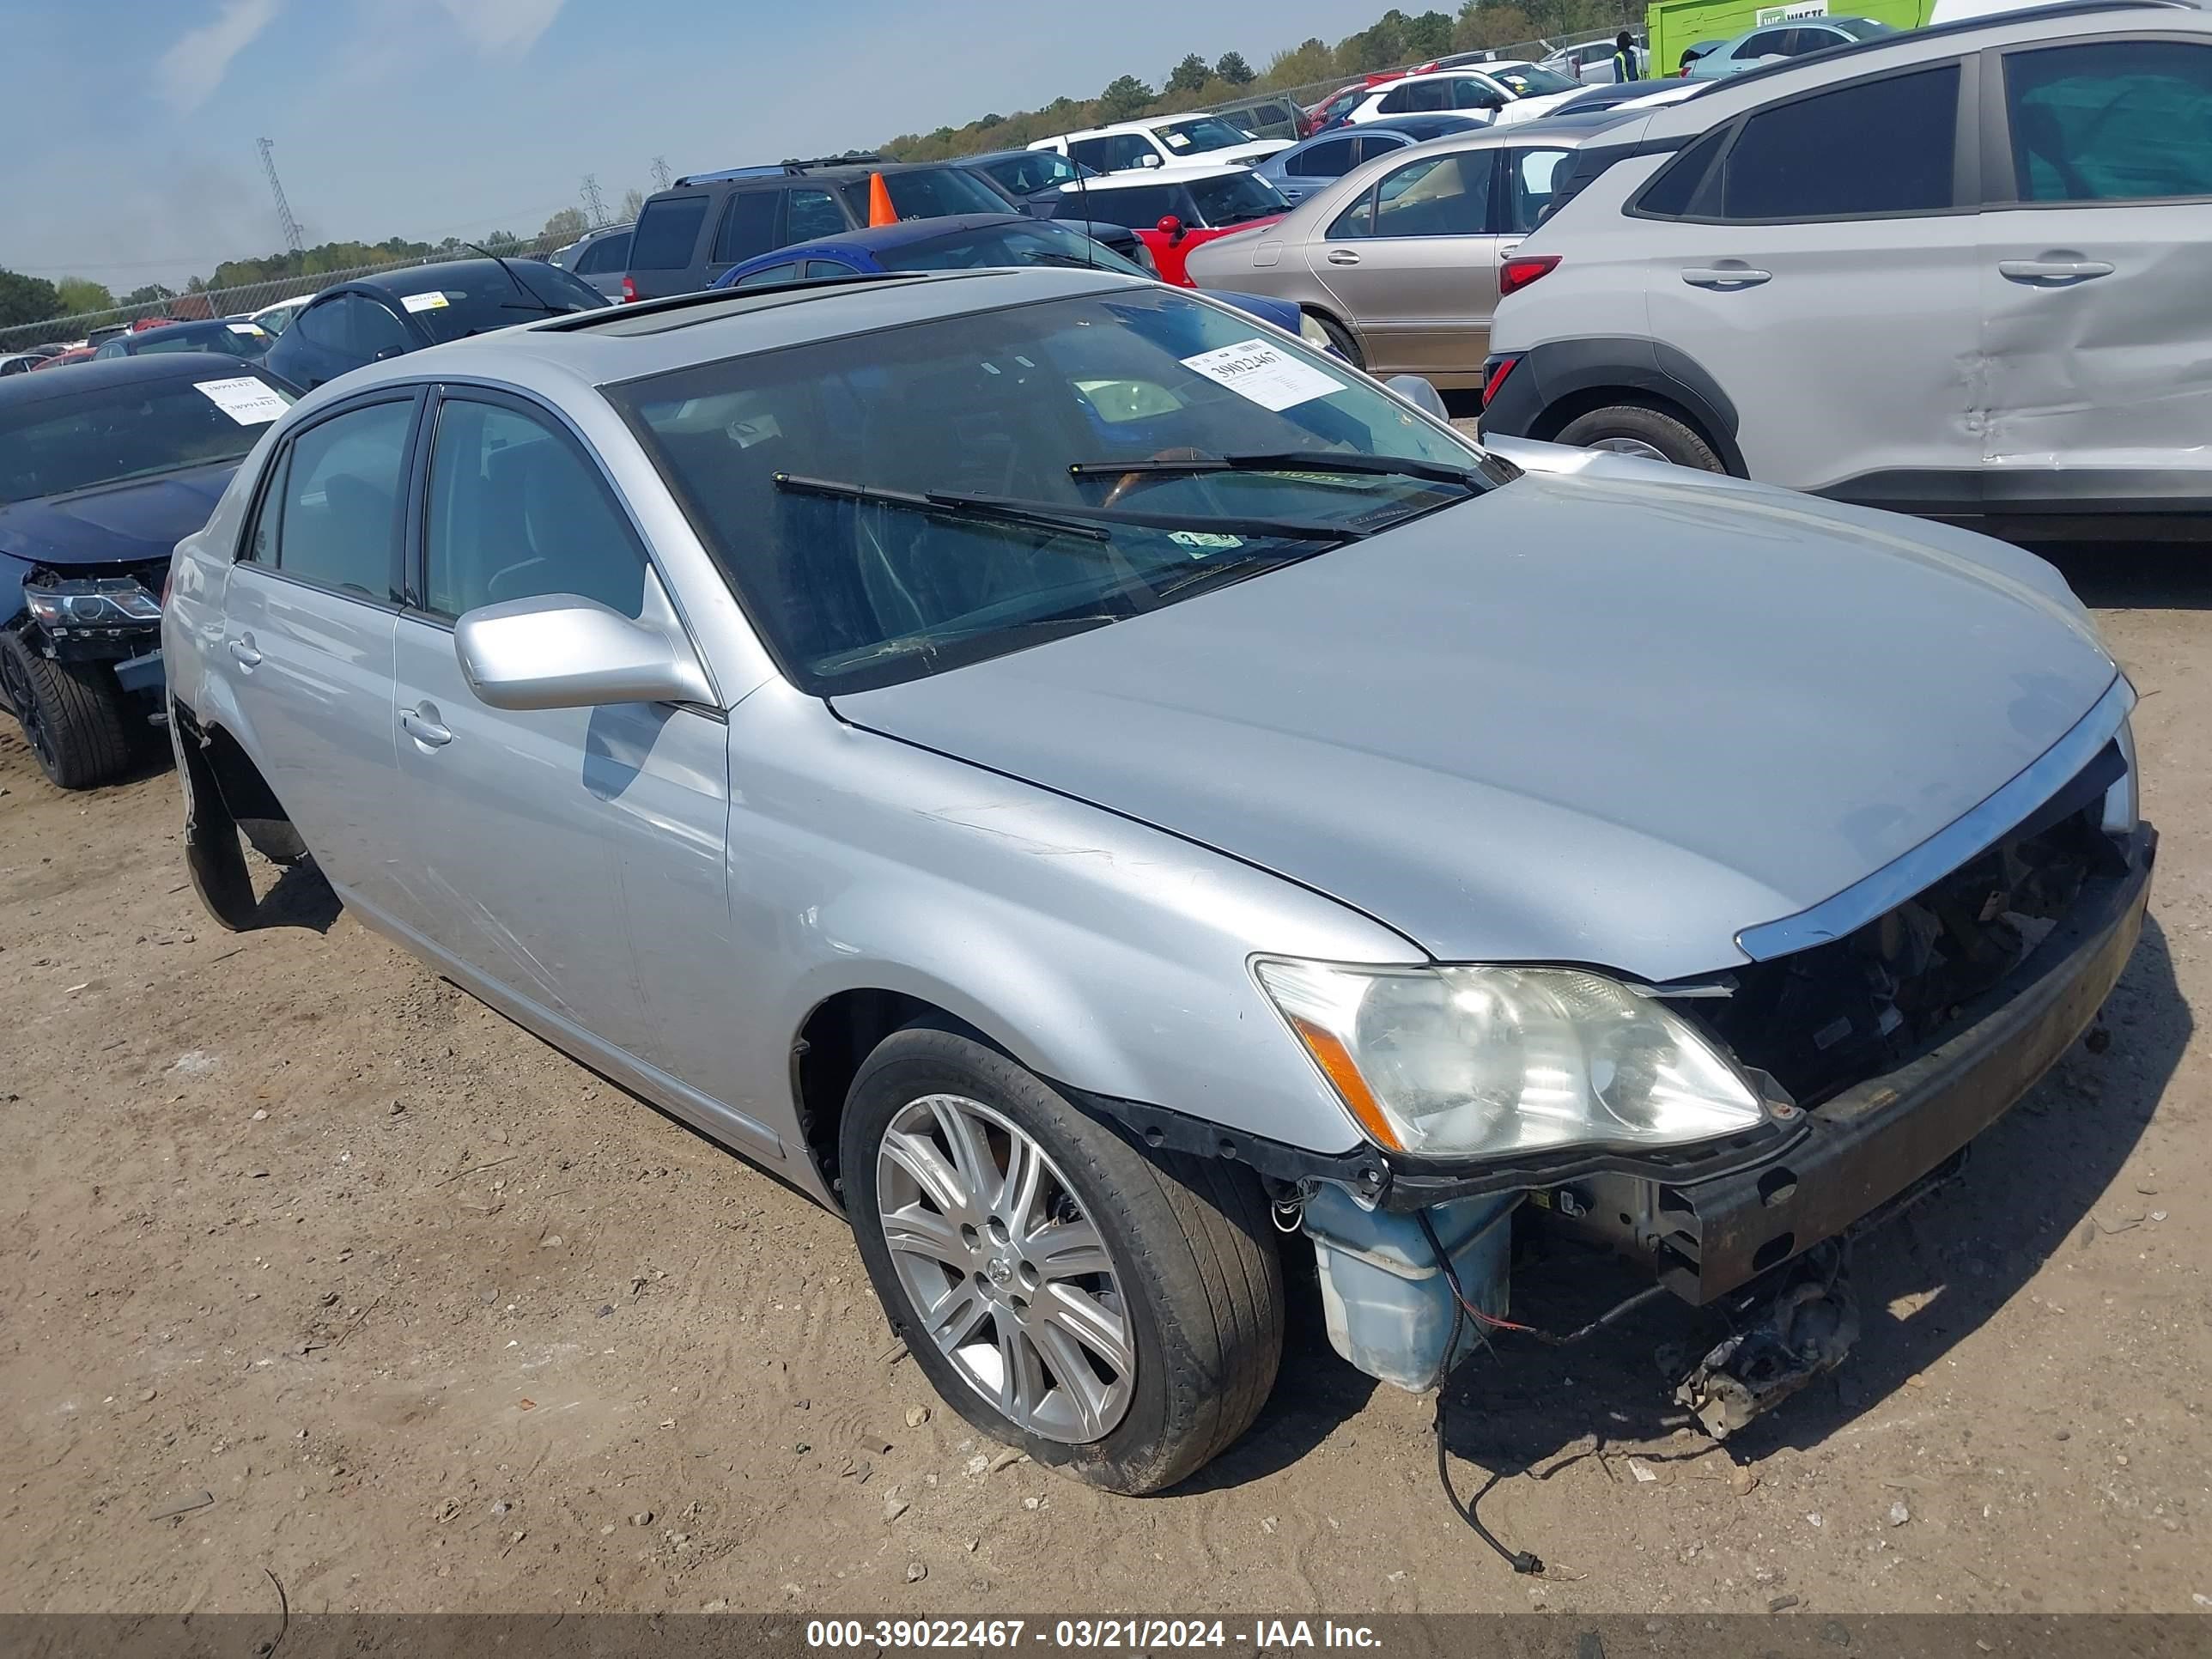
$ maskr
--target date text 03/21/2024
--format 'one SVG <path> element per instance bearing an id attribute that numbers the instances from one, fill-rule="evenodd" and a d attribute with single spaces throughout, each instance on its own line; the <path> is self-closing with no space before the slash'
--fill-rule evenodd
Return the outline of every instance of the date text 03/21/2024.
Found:
<path id="1" fill-rule="evenodd" d="M 1377 1650 L 1382 1646 L 1379 1636 L 1368 1626 L 1303 1620 L 1255 1620 L 1247 1630 L 1221 1620 L 1172 1620 L 1134 1618 L 1039 1619 L 812 1620 L 805 1627 L 808 1647 L 831 1650 L 1018 1649 L 1025 1643 L 1046 1644 L 1060 1650 L 1144 1651 L 1160 1649 L 1240 1647 L 1254 1654 L 1322 1648 Z"/>

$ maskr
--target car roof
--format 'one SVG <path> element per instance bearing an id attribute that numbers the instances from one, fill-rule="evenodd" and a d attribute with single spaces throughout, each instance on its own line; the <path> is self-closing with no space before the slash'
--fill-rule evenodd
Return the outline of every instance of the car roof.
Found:
<path id="1" fill-rule="evenodd" d="M 488 258 L 477 258 L 416 265 L 392 271 L 368 274 L 337 286 L 348 289 L 370 289 L 396 295 L 421 292 L 449 283 L 456 283 L 507 279 L 499 261 Z"/>
<path id="2" fill-rule="evenodd" d="M 43 381 L 28 374 L 0 379 L 0 409 L 44 402 L 117 386 L 207 377 L 212 374 L 231 378 L 255 374 L 260 368 L 256 362 L 233 356 L 202 352 L 170 352 L 86 361 L 72 366 L 70 376 L 51 376 Z"/>
<path id="3" fill-rule="evenodd" d="M 1105 174 L 1087 179 L 1082 187 L 1070 182 L 1058 187 L 1063 196 L 1075 197 L 1103 190 L 1130 189 L 1160 184 L 1188 184 L 1229 175 L 1249 173 L 1252 169 L 1240 163 L 1194 163 L 1190 165 L 1146 168 L 1140 171 Z"/>
<path id="4" fill-rule="evenodd" d="M 732 268 L 742 272 L 755 267 L 765 269 L 782 263 L 851 251 L 871 252 L 895 249 L 963 231 L 1004 226 L 1032 226 L 1054 222 L 1012 210 L 1005 213 L 959 215 L 902 220 L 891 224 L 856 229 L 773 249 Z"/>
<path id="5" fill-rule="evenodd" d="M 332 388 L 343 398 L 381 384 L 477 379 L 513 385 L 555 398 L 696 365 L 951 317 L 984 313 L 1048 300 L 1152 286 L 1139 279 L 1073 269 L 1027 267 L 882 276 L 753 289 L 709 290 L 525 324 L 438 345 L 354 370 L 301 401 L 319 406 Z"/>
<path id="6" fill-rule="evenodd" d="M 1759 66 L 1711 82 L 1705 90 L 1680 102 L 1650 110 L 1628 109 L 1626 120 L 1648 120 L 1645 135 L 1655 137 L 1700 133 L 1765 100 L 1781 82 L 1795 81 L 1808 86 L 1879 67 L 1881 60 L 1942 62 L 1958 55 L 1959 44 L 1978 37 L 2012 40 L 2063 40 L 2081 34 L 2084 18 L 2114 26 L 2136 25 L 2212 35 L 2212 15 L 2188 0 L 2068 0 L 2063 3 L 1984 15 L 1853 41 Z"/>

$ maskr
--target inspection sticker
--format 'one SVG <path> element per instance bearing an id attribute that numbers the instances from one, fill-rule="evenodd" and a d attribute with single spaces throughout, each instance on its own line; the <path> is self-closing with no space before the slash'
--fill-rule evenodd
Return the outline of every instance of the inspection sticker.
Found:
<path id="1" fill-rule="evenodd" d="M 196 388 L 240 425 L 262 424 L 274 421 L 283 413 L 287 404 L 276 391 L 264 381 L 250 376 L 195 383 Z"/>
<path id="2" fill-rule="evenodd" d="M 264 331 L 258 325 L 249 322 L 232 322 L 228 325 L 230 331 L 244 336 L 255 337 L 260 336 Z"/>
<path id="3" fill-rule="evenodd" d="M 438 290 L 404 296 L 402 300 L 403 307 L 410 313 L 449 307 L 449 301 L 445 295 Z"/>
<path id="4" fill-rule="evenodd" d="M 1267 342 L 1255 338 L 1181 360 L 1185 367 L 1216 380 L 1238 394 L 1269 410 L 1280 410 L 1344 389 L 1334 377 L 1299 361 Z"/>

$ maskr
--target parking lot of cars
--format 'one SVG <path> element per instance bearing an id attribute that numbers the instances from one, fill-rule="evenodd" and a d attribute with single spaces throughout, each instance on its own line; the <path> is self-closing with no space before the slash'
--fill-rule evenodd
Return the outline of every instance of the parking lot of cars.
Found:
<path id="1" fill-rule="evenodd" d="M 222 1431 L 176 1471 L 276 1513 L 267 1441 L 198 1383 L 244 1368 L 320 1496 L 383 1487 L 501 1522 L 449 1556 L 496 1595 L 553 1539 L 599 1561 L 601 1602 L 774 1601 L 719 1570 L 783 1551 L 800 1601 L 828 1571 L 869 1597 L 1030 1583 L 991 1481 L 1013 1469 L 1036 1538 L 1110 1589 L 1117 1500 L 1156 1492 L 1200 1536 L 1279 1492 L 1286 1586 L 1412 1607 L 1465 1606 L 1473 1533 L 1396 1551 L 1405 1486 L 1467 1462 L 1536 1474 L 1508 1508 L 1606 1568 L 1531 1586 L 1544 1606 L 1957 1605 L 2014 1607 L 2183 1605 L 2206 1504 L 2178 1471 L 2206 1431 L 2177 1386 L 2206 1356 L 2188 1287 L 2212 1262 L 2201 1218 L 2149 1204 L 2212 1177 L 2185 1127 L 2207 854 L 2195 574 L 2152 546 L 2212 540 L 2212 392 L 2197 369 L 2212 276 L 2212 20 L 2165 0 L 2085 0 L 1918 28 L 1821 18 L 1710 43 L 1680 76 L 1583 88 L 1586 58 L 1420 64 L 1292 112 L 1157 116 L 929 164 L 857 154 L 690 173 L 547 260 L 478 257 L 368 274 L 247 318 L 155 320 L 40 355 L 0 379 L 0 685 L 43 823 L 80 789 L 106 849 L 180 794 L 189 890 L 54 908 L 43 862 L 0 867 L 0 964 L 21 994 L 27 1074 L 100 1009 L 120 1054 L 31 1098 L 65 1125 L 18 1170 L 27 1236 L 94 1275 L 166 1239 L 143 1312 L 37 1305 L 38 1389 L 64 1389 L 71 1319 L 112 1366 L 159 1322 L 194 1334 L 101 1398 L 143 1448 L 173 1387 Z M 46 1530 L 23 1570 L 47 1599 L 106 1595 L 119 1572 L 218 1597 L 190 1567 Z M 2067 1547 L 2007 1528 L 2092 1451 L 2122 1471 Z M 179 1166 L 270 1187 L 218 1193 L 128 1154 L 105 1183 L 82 1144 L 135 1111 Z M 176 1300 L 277 1270 L 332 1283 L 283 1319 Z M 379 1502 L 317 1577 L 428 1556 Z M 2044 562 L 2022 544 L 2147 561 L 2153 604 L 2112 567 Z M 521 1524 L 515 1464 L 552 1461 L 543 1523 Z M 383 1419 L 443 1424 L 448 1445 L 367 1443 Z M 42 1472 L 72 1455 L 28 1419 L 7 1431 Z M 2097 1402 L 2055 1440 L 2039 1414 L 2069 1387 Z M 1437 1402 L 1425 1422 L 1367 1399 L 1373 1380 Z M 635 1480 L 637 1548 L 596 1512 Z M 230 1247 L 186 1264 L 170 1233 Z"/>

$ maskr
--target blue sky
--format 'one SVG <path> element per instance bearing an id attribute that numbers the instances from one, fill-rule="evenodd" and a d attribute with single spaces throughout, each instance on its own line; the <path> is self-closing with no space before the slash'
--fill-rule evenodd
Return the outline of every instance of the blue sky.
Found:
<path id="1" fill-rule="evenodd" d="M 0 112 L 0 265 L 46 276 L 86 274 L 117 290 L 208 272 L 221 258 L 269 252 L 283 244 L 254 143 L 271 137 L 286 191 L 310 241 L 533 232 L 594 173 L 611 206 L 630 185 L 650 190 L 650 158 L 663 155 L 678 173 L 834 150 L 1068 95 L 1087 97 L 1123 71 L 1155 83 L 1183 52 L 1240 51 L 1255 63 L 1312 33 L 1334 40 L 1373 21 L 1388 0 L 1119 0 L 1110 5 L 970 0 L 956 6 L 868 0 L 3 0 L 0 24 L 10 84 Z"/>

